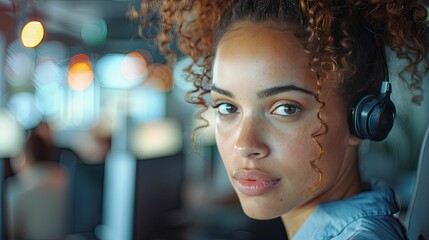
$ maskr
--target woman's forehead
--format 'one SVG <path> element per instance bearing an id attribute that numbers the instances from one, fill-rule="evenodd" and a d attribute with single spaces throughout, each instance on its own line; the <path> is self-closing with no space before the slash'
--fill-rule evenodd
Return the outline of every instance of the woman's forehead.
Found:
<path id="1" fill-rule="evenodd" d="M 284 32 L 267 25 L 244 23 L 242 25 L 227 33 L 218 46 L 213 67 L 213 81 L 216 82 L 229 79 L 235 79 L 234 81 L 250 82 L 250 79 L 259 78 L 261 84 L 268 86 L 272 85 L 274 86 L 283 85 L 291 81 L 296 85 L 301 85 L 312 90 L 314 89 L 308 85 L 315 86 L 315 74 L 310 70 L 309 63 L 309 54 L 307 54 L 297 38 L 290 32 Z M 310 80 L 308 83 L 299 83 L 304 78 Z M 215 83 L 222 85 L 224 83 Z"/>
<path id="2" fill-rule="evenodd" d="M 292 27 L 293 25 L 286 23 L 279 23 L 267 21 L 265 22 L 258 22 L 247 20 L 245 21 L 241 21 L 233 24 L 223 35 L 220 40 L 220 42 L 228 40 L 228 39 L 244 35 L 247 36 L 251 36 L 256 37 L 261 36 L 270 32 L 276 32 L 281 34 L 284 33 L 289 36 L 294 36 L 293 42 L 295 44 L 298 46 L 303 47 L 303 45 L 294 35 L 295 31 L 296 31 L 296 27 Z"/>

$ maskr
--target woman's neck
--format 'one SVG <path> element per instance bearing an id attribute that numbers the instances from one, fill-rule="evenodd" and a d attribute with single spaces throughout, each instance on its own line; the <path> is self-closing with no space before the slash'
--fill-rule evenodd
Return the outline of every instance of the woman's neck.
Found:
<path id="1" fill-rule="evenodd" d="M 357 152 L 357 148 L 350 150 L 346 157 L 356 158 L 353 162 L 352 166 L 343 166 L 347 169 L 338 178 L 335 182 L 333 186 L 328 189 L 306 203 L 300 206 L 281 216 L 282 220 L 287 232 L 288 239 L 292 239 L 293 237 L 303 224 L 308 218 L 317 206 L 321 203 L 345 199 L 359 193 L 363 191 L 363 186 L 359 170 Z"/>
<path id="2" fill-rule="evenodd" d="M 302 225 L 307 219 L 311 214 L 317 205 L 311 204 L 304 204 L 304 205 L 297 208 L 281 216 L 281 218 L 285 227 L 288 238 L 288 239 L 292 239 L 293 237 Z"/>

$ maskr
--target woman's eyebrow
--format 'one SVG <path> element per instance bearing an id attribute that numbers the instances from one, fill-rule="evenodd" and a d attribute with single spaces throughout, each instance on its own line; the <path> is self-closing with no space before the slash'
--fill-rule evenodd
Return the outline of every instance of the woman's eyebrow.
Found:
<path id="1" fill-rule="evenodd" d="M 296 91 L 311 95 L 311 96 L 315 96 L 315 94 L 311 91 L 304 88 L 299 87 L 295 85 L 285 85 L 283 86 L 277 86 L 259 91 L 257 94 L 257 97 L 260 98 L 264 98 L 268 97 L 285 92 L 294 91 Z"/>
<path id="2" fill-rule="evenodd" d="M 212 85 L 210 89 L 211 91 L 216 92 L 222 95 L 224 95 L 231 98 L 234 98 L 234 96 L 230 91 L 219 88 L 214 85 Z"/>
<path id="3" fill-rule="evenodd" d="M 311 91 L 304 88 L 299 87 L 295 85 L 285 85 L 283 86 L 277 86 L 262 90 L 257 93 L 257 97 L 260 98 L 264 98 L 276 95 L 284 92 L 295 91 L 296 91 L 311 95 L 311 96 L 315 96 L 315 94 Z M 211 91 L 216 92 L 222 95 L 224 95 L 231 98 L 234 98 L 234 95 L 230 91 L 223 89 L 220 88 L 214 85 L 212 85 L 210 89 Z"/>

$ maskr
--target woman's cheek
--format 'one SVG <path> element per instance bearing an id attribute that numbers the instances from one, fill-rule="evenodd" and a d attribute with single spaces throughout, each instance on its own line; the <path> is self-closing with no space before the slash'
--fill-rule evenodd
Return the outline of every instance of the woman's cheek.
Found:
<path id="1" fill-rule="evenodd" d="M 228 129 L 224 126 L 225 125 L 218 122 L 220 121 L 216 121 L 215 126 L 215 136 L 217 144 L 220 145 L 224 144 L 224 141 L 228 139 L 228 135 L 232 134 L 231 133 L 231 132 L 227 130 Z"/>
<path id="2" fill-rule="evenodd" d="M 275 136 L 273 138 L 273 142 L 284 143 L 285 147 L 292 148 L 292 152 L 301 153 L 305 153 L 310 152 L 314 144 L 312 135 L 316 132 L 318 128 L 318 124 L 313 121 L 305 119 L 308 121 L 301 121 L 297 123 L 279 125 L 275 126 L 274 132 Z"/>
<path id="3" fill-rule="evenodd" d="M 232 156 L 234 148 L 234 135 L 236 131 L 234 128 L 225 126 L 225 124 L 222 124 L 216 123 L 215 130 L 215 135 L 217 146 L 221 155 L 222 159 L 226 160 L 224 156 Z"/>

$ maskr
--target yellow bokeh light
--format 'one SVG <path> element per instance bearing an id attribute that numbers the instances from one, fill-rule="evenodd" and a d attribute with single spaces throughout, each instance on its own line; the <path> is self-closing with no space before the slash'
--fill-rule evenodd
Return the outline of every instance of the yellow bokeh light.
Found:
<path id="1" fill-rule="evenodd" d="M 88 88 L 91 84 L 93 82 L 94 74 L 90 65 L 86 62 L 77 62 L 70 67 L 68 75 L 68 82 L 71 89 L 76 91 L 80 90 L 84 90 Z"/>
<path id="2" fill-rule="evenodd" d="M 39 21 L 31 21 L 26 24 L 23 28 L 21 34 L 21 40 L 24 46 L 29 48 L 36 47 L 42 40 L 44 36 L 44 28 L 41 22 Z"/>

